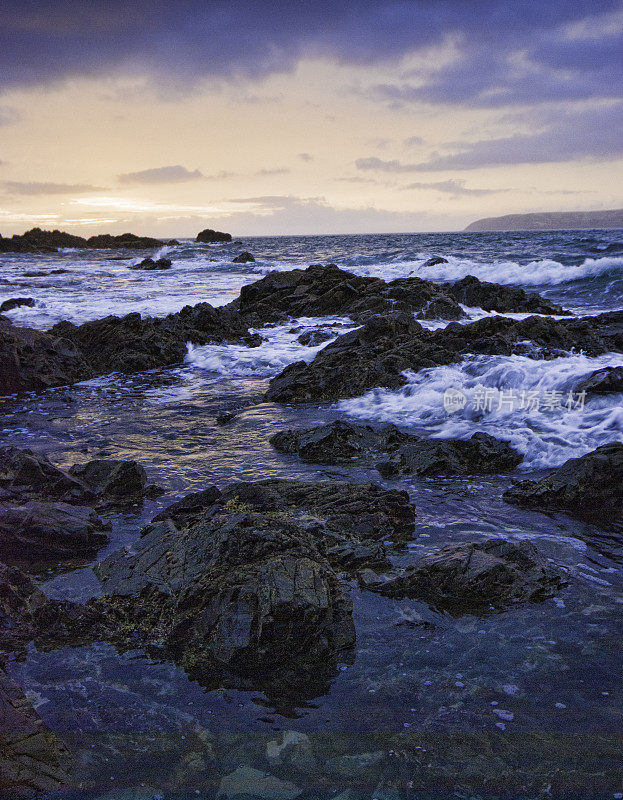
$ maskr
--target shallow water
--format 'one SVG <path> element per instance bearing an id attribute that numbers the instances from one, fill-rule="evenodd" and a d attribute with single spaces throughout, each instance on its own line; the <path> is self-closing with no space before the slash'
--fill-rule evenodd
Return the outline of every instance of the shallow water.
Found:
<path id="1" fill-rule="evenodd" d="M 166 503 L 208 485 L 272 477 L 375 482 L 409 491 L 418 511 L 412 540 L 392 555 L 396 563 L 407 563 L 446 544 L 497 535 L 533 541 L 544 556 L 568 570 L 570 585 L 553 599 L 492 615 L 452 617 L 413 600 L 395 601 L 352 587 L 358 643 L 327 683 L 310 692 L 273 695 L 220 683 L 216 676 L 193 674 L 138 650 L 120 654 L 107 643 L 40 653 L 32 646 L 26 659 L 9 663 L 9 671 L 27 691 L 39 714 L 75 751 L 84 796 L 124 800 L 123 789 L 145 789 L 144 797 L 213 797 L 222 777 L 244 764 L 297 784 L 306 798 L 329 798 L 348 788 L 358 791 L 353 797 L 478 797 L 469 774 L 480 775 L 480 796 L 611 798 L 619 791 L 616 737 L 621 733 L 620 613 L 623 601 L 623 550 L 616 540 L 588 523 L 517 509 L 500 499 L 514 477 L 536 474 L 608 441 L 623 441 L 622 396 L 591 399 L 582 409 L 474 410 L 471 402 L 477 389 L 566 392 L 596 368 L 623 364 L 623 356 L 609 354 L 593 360 L 577 353 L 545 363 L 522 357 L 468 357 L 464 363 L 411 375 L 401 391 L 378 390 L 340 404 L 288 407 L 262 402 L 269 378 L 297 359 L 311 360 L 319 349 L 299 345 L 300 330 L 329 327 L 336 336 L 351 324 L 346 318 L 296 320 L 259 330 L 266 341 L 258 348 L 225 345 L 190 348 L 184 366 L 133 376 L 109 376 L 75 386 L 17 398 L 0 398 L 1 442 L 33 448 L 62 466 L 100 456 L 138 459 L 164 495 L 112 518 L 112 540 L 97 558 L 134 541 L 145 523 Z M 9 313 L 13 320 L 44 327 L 61 318 L 85 319 L 137 310 L 160 314 L 200 300 L 229 301 L 243 284 L 274 268 L 331 260 L 363 274 L 403 275 L 434 253 L 452 258 L 429 278 L 440 280 L 469 273 L 509 283 L 512 271 L 534 281 L 536 260 L 549 297 L 575 308 L 595 311 L 622 306 L 623 257 L 599 252 L 623 240 L 623 232 L 576 233 L 293 238 L 245 240 L 259 262 L 239 269 L 223 260 L 239 249 L 182 247 L 169 252 L 175 268 L 164 273 L 129 273 L 124 262 L 105 262 L 112 254 L 3 257 L 2 278 L 15 284 L 19 271 L 66 266 L 71 274 L 36 279 L 17 292 L 4 286 L 0 297 L 33 294 L 39 305 Z M 387 421 L 430 435 L 467 437 L 479 429 L 512 441 L 526 458 L 517 475 L 479 479 L 380 479 L 375 469 L 318 467 L 275 452 L 267 439 L 279 428 L 308 426 L 338 418 Z M 48 596 L 83 601 L 101 591 L 88 563 L 42 567 L 41 581 Z M 282 731 L 304 731 L 322 757 L 313 769 L 269 760 L 266 745 Z M 469 401 L 462 413 L 447 414 L 442 397 L 449 385 L 464 389 Z M 228 426 L 215 424 L 221 410 L 240 411 Z M 415 793 L 404 793 L 412 770 Z M 588 259 L 601 261 L 600 279 Z M 577 286 L 579 269 L 591 276 Z M 571 280 L 553 281 L 565 269 Z"/>

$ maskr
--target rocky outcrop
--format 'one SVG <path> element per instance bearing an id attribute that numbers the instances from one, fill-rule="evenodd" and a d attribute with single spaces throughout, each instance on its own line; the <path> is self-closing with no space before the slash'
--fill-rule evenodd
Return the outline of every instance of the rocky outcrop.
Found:
<path id="1" fill-rule="evenodd" d="M 135 265 L 128 268 L 135 270 L 151 271 L 166 270 L 171 268 L 172 264 L 171 260 L 166 258 L 161 258 L 154 260 L 151 258 L 147 258 Z"/>
<path id="2" fill-rule="evenodd" d="M 446 328 L 432 332 L 424 329 L 408 314 L 396 314 L 372 317 L 362 327 L 342 335 L 319 352 L 311 363 L 297 362 L 285 368 L 281 374 L 271 380 L 266 398 L 279 402 L 294 403 L 336 399 L 361 395 L 368 389 L 376 387 L 397 388 L 407 383 L 403 373 L 460 361 L 463 355 L 469 353 L 495 355 L 519 354 L 542 359 L 554 358 L 576 349 L 593 356 L 613 351 L 623 352 L 623 312 L 611 312 L 594 317 L 556 321 L 546 317 L 532 317 L 519 321 L 503 317 L 489 317 L 467 325 L 450 323 Z"/>
<path id="3" fill-rule="evenodd" d="M 87 487 L 95 496 L 99 504 L 114 505 L 128 505 L 137 503 L 142 501 L 146 494 L 152 495 L 155 491 L 155 487 L 147 487 L 147 477 L 143 467 L 134 460 L 126 460 L 98 459 L 86 463 L 73 465 L 68 473 Z"/>
<path id="4" fill-rule="evenodd" d="M 29 450 L 12 447 L 0 447 L 0 502 L 27 500 L 60 501 L 66 503 L 89 505 L 95 501 L 95 493 L 81 481 L 54 466 L 47 457 Z"/>
<path id="5" fill-rule="evenodd" d="M 36 253 L 56 252 L 63 248 L 92 249 L 144 249 L 160 247 L 165 243 L 160 240 L 149 237 L 143 237 L 128 233 L 115 236 L 107 234 L 95 236 L 86 239 L 82 237 L 56 230 L 46 231 L 39 228 L 34 228 L 21 235 L 15 235 L 10 238 L 4 238 L 0 235 L 0 252 L 13 252 Z"/>
<path id="6" fill-rule="evenodd" d="M 436 553 L 424 557 L 408 568 L 379 577 L 368 570 L 359 575 L 361 586 L 389 597 L 418 599 L 455 614 L 496 609 L 520 602 L 542 600 L 555 594 L 565 582 L 563 573 L 546 562 L 529 542 L 514 542 L 500 538 L 483 541 L 449 545 Z"/>
<path id="7" fill-rule="evenodd" d="M 504 313 L 513 312 L 553 315 L 572 315 L 560 306 L 545 299 L 535 292 L 527 292 L 518 287 L 506 286 L 481 281 L 474 276 L 470 275 L 454 283 L 444 283 L 441 288 L 460 303 L 469 306 L 482 308 L 487 311 L 496 311 Z"/>
<path id="8" fill-rule="evenodd" d="M 69 782 L 67 770 L 70 764 L 69 754 L 65 746 L 45 725 L 20 687 L 0 668 L 0 797 L 12 800 L 31 797 L 36 793 L 61 791 Z"/>
<path id="9" fill-rule="evenodd" d="M 78 557 L 94 553 L 108 542 L 108 535 L 103 532 L 111 527 L 102 521 L 93 509 L 59 502 L 55 503 L 32 501 L 20 505 L 1 503 L 0 508 L 0 558 L 7 560 L 41 560 Z"/>
<path id="10" fill-rule="evenodd" d="M 255 258 L 249 251 L 244 251 L 232 259 L 232 263 L 251 263 L 255 262 Z"/>
<path id="11" fill-rule="evenodd" d="M 578 383 L 574 389 L 575 394 L 585 392 L 588 396 L 593 395 L 611 394 L 623 392 L 623 366 L 617 367 L 607 367 L 593 372 L 589 376 Z"/>
<path id="12" fill-rule="evenodd" d="M 0 313 L 12 310 L 18 307 L 35 307 L 35 302 L 33 298 L 11 298 L 0 303 Z"/>
<path id="13" fill-rule="evenodd" d="M 623 444 L 611 443 L 600 447 L 581 457 L 571 459 L 549 475 L 537 481 L 529 480 L 518 482 L 503 494 L 504 501 L 515 505 L 547 511 L 561 511 L 571 515 L 590 519 L 599 525 L 620 519 L 623 515 Z"/>
<path id="14" fill-rule="evenodd" d="M 327 425 L 305 430 L 290 430 L 278 432 L 271 437 L 270 441 L 277 450 L 286 453 L 296 453 L 303 461 L 328 464 L 357 463 L 376 467 L 386 478 L 400 474 L 413 474 L 431 477 L 450 475 L 494 474 L 513 470 L 522 460 L 522 456 L 506 442 L 498 440 L 485 433 L 476 433 L 468 440 L 452 439 L 430 439 L 408 434 L 391 425 L 375 429 L 369 426 L 356 425 L 348 422 L 337 421 Z"/>
<path id="15" fill-rule="evenodd" d="M 195 241 L 203 243 L 224 243 L 231 242 L 232 238 L 231 234 L 213 230 L 211 229 L 205 229 L 198 233 Z"/>

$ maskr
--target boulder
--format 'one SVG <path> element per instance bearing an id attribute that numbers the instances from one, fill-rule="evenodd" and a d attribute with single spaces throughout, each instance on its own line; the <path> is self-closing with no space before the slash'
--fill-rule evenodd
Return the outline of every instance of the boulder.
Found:
<path id="1" fill-rule="evenodd" d="M 588 395 L 613 394 L 623 392 L 623 366 L 617 367 L 608 367 L 601 369 L 595 371 L 576 385 L 573 391 L 578 394 L 584 392 Z"/>
<path id="2" fill-rule="evenodd" d="M 560 306 L 547 300 L 534 292 L 527 292 L 519 287 L 505 286 L 487 282 L 482 282 L 474 276 L 469 275 L 457 282 L 442 284 L 442 289 L 459 302 L 467 306 L 480 307 L 487 311 L 531 313 L 536 314 L 572 315 L 567 311 Z"/>
<path id="3" fill-rule="evenodd" d="M 195 241 L 203 243 L 224 243 L 231 242 L 232 238 L 231 234 L 213 230 L 211 229 L 205 229 L 198 233 Z"/>
<path id="4" fill-rule="evenodd" d="M 380 577 L 368 570 L 360 574 L 360 584 L 365 588 L 389 597 L 418 599 L 455 614 L 494 609 L 521 602 L 542 600 L 555 595 L 565 583 L 564 574 L 544 560 L 530 542 L 514 542 L 500 538 L 482 541 L 448 545 L 436 553 L 423 557 L 412 566 Z"/>
<path id="5" fill-rule="evenodd" d="M 301 344 L 308 347 L 315 347 L 324 342 L 334 338 L 334 334 L 330 331 L 321 329 L 315 329 L 303 333 L 297 337 L 297 341 Z"/>
<path id="6" fill-rule="evenodd" d="M 15 308 L 24 306 L 29 307 L 35 307 L 35 302 L 33 298 L 20 298 L 11 298 L 0 303 L 0 313 L 12 310 Z"/>
<path id="7" fill-rule="evenodd" d="M 526 480 L 518 482 L 504 493 L 503 498 L 507 503 L 540 510 L 562 511 L 573 516 L 589 518 L 599 524 L 619 519 L 623 513 L 623 443 L 612 443 L 600 447 L 581 457 L 571 459 L 553 472 L 539 480 Z"/>
<path id="8" fill-rule="evenodd" d="M 244 251 L 232 259 L 232 263 L 250 263 L 255 262 L 255 258 L 249 251 Z"/>
<path id="9" fill-rule="evenodd" d="M 47 728 L 26 697 L 23 690 L 0 668 L 0 796 L 15 800 L 32 797 L 36 793 L 60 792 L 69 783 L 68 770 L 70 763 L 69 752 L 62 742 Z"/>
<path id="10" fill-rule="evenodd" d="M 161 258 L 154 260 L 151 258 L 145 258 L 140 263 L 130 267 L 130 269 L 135 270 L 153 271 L 170 269 L 172 264 L 171 260 L 166 258 Z"/>
<path id="11" fill-rule="evenodd" d="M 29 501 L 21 505 L 0 504 L 0 558 L 14 560 L 42 560 L 80 557 L 94 553 L 108 542 L 108 535 L 103 532 L 111 527 L 99 518 L 93 509 L 59 502 L 55 503 L 33 501 Z"/>
<path id="12" fill-rule="evenodd" d="M 12 447 L 0 447 L 0 501 L 21 501 L 25 499 L 60 501 L 67 503 L 88 505 L 95 501 L 95 494 L 85 483 L 54 466 L 47 457 L 29 450 Z"/>
<path id="13" fill-rule="evenodd" d="M 423 263 L 421 267 L 429 267 L 448 263 L 448 261 L 445 257 L 433 256 Z"/>
<path id="14" fill-rule="evenodd" d="M 82 464 L 73 465 L 69 471 L 70 475 L 78 480 L 92 491 L 99 501 L 111 504 L 131 504 L 142 501 L 145 495 L 147 483 L 147 476 L 142 466 L 135 461 L 127 460 L 98 459 Z"/>

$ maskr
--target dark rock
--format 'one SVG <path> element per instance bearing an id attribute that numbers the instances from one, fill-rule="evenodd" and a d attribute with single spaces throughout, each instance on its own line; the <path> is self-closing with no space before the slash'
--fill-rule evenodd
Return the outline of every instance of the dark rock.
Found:
<path id="1" fill-rule="evenodd" d="M 142 466 L 135 461 L 129 461 L 106 459 L 98 459 L 82 464 L 73 465 L 69 471 L 70 475 L 85 485 L 97 496 L 98 500 L 111 504 L 131 504 L 141 501 L 145 495 L 147 480 L 146 473 Z"/>
<path id="2" fill-rule="evenodd" d="M 315 329 L 302 333 L 297 339 L 300 344 L 310 347 L 314 347 L 324 342 L 334 338 L 334 334 L 329 331 L 321 329 Z"/>
<path id="3" fill-rule="evenodd" d="M 486 610 L 520 602 L 541 600 L 554 595 L 565 583 L 562 572 L 550 566 L 529 542 L 514 542 L 500 538 L 483 541 L 449 545 L 436 553 L 424 557 L 407 569 L 380 578 L 368 571 L 360 576 L 361 586 L 389 597 L 406 597 L 423 600 L 445 610 L 458 614 L 476 610 Z"/>
<path id="4" fill-rule="evenodd" d="M 70 758 L 67 748 L 45 725 L 28 700 L 19 686 L 0 668 L 0 796 L 13 800 L 31 797 L 36 793 L 61 791 L 69 782 L 68 773 Z"/>
<path id="5" fill-rule="evenodd" d="M 169 519 L 179 527 L 187 527 L 194 520 L 220 500 L 221 496 L 220 490 L 215 486 L 211 486 L 206 489 L 188 495 L 176 502 L 163 509 L 151 522 L 163 521 Z"/>
<path id="6" fill-rule="evenodd" d="M 217 414 L 215 418 L 217 425 L 225 425 L 232 421 L 237 417 L 237 413 L 232 411 L 222 411 Z"/>
<path id="7" fill-rule="evenodd" d="M 54 275 L 65 274 L 71 271 L 67 269 L 53 269 L 55 270 L 43 271 L 32 271 L 23 273 L 23 277 L 42 277 Z"/>
<path id="8" fill-rule="evenodd" d="M 119 235 L 110 235 L 108 234 L 93 236 L 88 239 L 86 247 L 96 249 L 146 249 L 159 248 L 164 245 L 164 241 L 150 237 L 138 236 L 131 233 L 126 233 Z"/>
<path id="9" fill-rule="evenodd" d="M 35 302 L 33 298 L 12 298 L 7 300 L 0 303 L 0 313 L 11 310 L 20 306 L 33 307 L 35 306 Z"/>
<path id="10" fill-rule="evenodd" d="M 0 501 L 29 499 L 58 501 L 88 505 L 95 501 L 95 496 L 92 490 L 81 481 L 54 466 L 46 456 L 14 447 L 0 447 Z"/>
<path id="11" fill-rule="evenodd" d="M 270 382 L 267 399 L 285 403 L 309 402 L 357 396 L 374 387 L 397 388 L 407 383 L 403 373 L 460 361 L 463 354 L 511 355 L 518 354 L 544 359 L 556 358 L 574 349 L 592 356 L 623 351 L 623 312 L 611 312 L 592 317 L 557 321 L 546 317 L 531 317 L 519 321 L 503 317 L 489 317 L 467 325 L 451 323 L 444 329 L 433 331 L 424 330 L 409 314 L 394 314 L 372 317 L 362 327 L 344 334 L 321 350 L 310 364 L 302 361 L 288 366 Z"/>
<path id="12" fill-rule="evenodd" d="M 103 531 L 110 527 L 99 518 L 93 509 L 64 503 L 52 503 L 29 501 L 21 505 L 0 504 L 0 557 L 12 560 L 70 558 L 87 554 L 92 554 L 108 542 L 108 537 Z"/>
<path id="13" fill-rule="evenodd" d="M 441 288 L 456 300 L 468 306 L 480 307 L 487 311 L 530 313 L 539 314 L 572 315 L 560 306 L 545 299 L 535 292 L 527 292 L 520 288 L 495 284 L 481 281 L 477 278 L 470 275 L 455 283 L 444 283 Z"/>
<path id="14" fill-rule="evenodd" d="M 232 263 L 248 263 L 255 262 L 254 256 L 248 251 L 244 251 L 232 259 Z"/>
<path id="15" fill-rule="evenodd" d="M 198 234 L 196 238 L 196 242 L 207 243 L 222 243 L 231 242 L 232 238 L 230 234 L 209 229 L 205 229 Z"/>
<path id="16" fill-rule="evenodd" d="M 608 367 L 595 371 L 586 378 L 579 382 L 574 389 L 574 393 L 579 393 L 586 392 L 587 395 L 610 394 L 623 392 L 623 366 L 618 367 Z"/>
<path id="17" fill-rule="evenodd" d="M 9 239 L 0 236 L 0 252 L 57 252 L 60 248 L 95 249 L 113 248 L 136 249 L 143 249 L 159 247 L 164 243 L 160 240 L 149 237 L 141 237 L 130 233 L 114 236 L 108 234 L 90 237 L 88 240 L 84 238 L 56 230 L 52 231 L 45 231 L 38 228 L 34 228 L 21 235 L 15 235 Z"/>
<path id="18" fill-rule="evenodd" d="M 620 519 L 623 512 L 623 444 L 611 442 L 581 457 L 571 459 L 549 475 L 537 481 L 529 480 L 518 482 L 504 493 L 503 498 L 508 503 L 536 509 L 562 511 L 573 516 L 590 519 L 599 524 L 605 524 L 610 521 Z"/>
<path id="19" fill-rule="evenodd" d="M 259 333 L 254 333 L 246 335 L 243 340 L 245 345 L 252 348 L 260 346 L 265 340 Z"/>
<path id="20" fill-rule="evenodd" d="M 139 264 L 129 267 L 133 270 L 140 270 L 149 271 L 170 269 L 172 264 L 171 260 L 166 258 L 161 258 L 154 261 L 152 258 L 147 258 L 142 260 Z"/>
<path id="21" fill-rule="evenodd" d="M 430 258 L 421 265 L 424 267 L 429 267 L 438 265 L 448 263 L 448 260 L 442 257 L 435 256 Z"/>

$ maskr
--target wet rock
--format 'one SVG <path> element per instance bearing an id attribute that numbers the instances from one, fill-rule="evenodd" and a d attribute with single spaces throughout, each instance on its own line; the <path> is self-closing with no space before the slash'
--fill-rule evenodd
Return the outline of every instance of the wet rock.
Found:
<path id="1" fill-rule="evenodd" d="M 231 242 L 232 238 L 231 234 L 217 231 L 210 229 L 204 229 L 197 235 L 196 240 L 197 242 L 206 243 L 222 243 Z"/>
<path id="2" fill-rule="evenodd" d="M 293 800 L 301 794 L 301 790 L 294 784 L 258 770 L 247 766 L 242 766 L 223 778 L 216 794 L 217 800 L 247 800 L 251 798 L 255 800 Z"/>
<path id="3" fill-rule="evenodd" d="M 314 347 L 324 342 L 334 338 L 334 334 L 329 331 L 321 329 L 314 329 L 314 330 L 303 332 L 297 339 L 300 344 L 310 347 Z"/>
<path id="4" fill-rule="evenodd" d="M 142 270 L 149 271 L 170 269 L 172 264 L 171 260 L 166 258 L 161 258 L 154 260 L 151 258 L 147 258 L 142 260 L 139 264 L 129 267 L 133 270 Z"/>
<path id="5" fill-rule="evenodd" d="M 573 391 L 576 393 L 586 392 L 587 395 L 611 394 L 623 392 L 623 366 L 618 367 L 607 367 L 594 372 L 577 384 Z"/>
<path id="6" fill-rule="evenodd" d="M 448 260 L 443 257 L 434 256 L 430 258 L 421 265 L 424 267 L 429 267 L 438 265 L 448 263 Z"/>
<path id="7" fill-rule="evenodd" d="M 33 298 L 20 298 L 12 298 L 7 300 L 0 303 L 0 313 L 6 312 L 18 307 L 26 306 L 27 307 L 35 307 L 35 302 Z"/>
<path id="8" fill-rule="evenodd" d="M 261 346 L 261 345 L 265 340 L 259 333 L 249 334 L 250 335 L 245 336 L 243 340 L 245 345 L 252 348 Z"/>
<path id="9" fill-rule="evenodd" d="M 87 378 L 90 370 L 75 345 L 60 336 L 15 326 L 11 322 L 8 318 L 0 316 L 0 396 L 24 391 L 43 390 L 51 387 L 69 384 Z"/>
<path id="10" fill-rule="evenodd" d="M 415 442 L 404 444 L 395 450 L 388 461 L 377 464 L 379 471 L 386 477 L 401 474 L 413 474 L 430 477 L 460 475 L 497 474 L 511 471 L 522 462 L 523 456 L 506 442 L 497 439 L 485 433 L 477 432 L 467 440 L 455 439 L 421 439 Z"/>
<path id="11" fill-rule="evenodd" d="M 311 363 L 297 362 L 288 366 L 270 382 L 267 399 L 279 402 L 294 403 L 355 397 L 374 387 L 398 388 L 406 383 L 405 370 L 413 371 L 456 362 L 466 353 L 501 355 L 519 354 L 542 359 L 556 358 L 575 349 L 592 356 L 623 351 L 623 312 L 610 312 L 594 317 L 555 321 L 546 317 L 531 317 L 519 321 L 503 317 L 489 317 L 467 325 L 451 323 L 444 329 L 433 331 L 424 330 L 410 315 L 398 313 L 372 317 L 362 327 L 341 336 L 320 351 Z"/>
<path id="12" fill-rule="evenodd" d="M 81 481 L 54 466 L 47 457 L 29 450 L 12 447 L 0 447 L 0 501 L 29 499 L 58 501 L 88 505 L 95 501 L 95 496 L 92 490 Z"/>
<path id="13" fill-rule="evenodd" d="M 55 503 L 29 501 L 21 505 L 0 504 L 0 558 L 13 560 L 70 558 L 94 553 L 108 542 L 108 535 L 103 532 L 111 527 L 100 519 L 93 509 L 59 502 Z"/>
<path id="14" fill-rule="evenodd" d="M 142 501 L 146 491 L 147 483 L 147 478 L 144 468 L 135 461 L 130 461 L 106 459 L 98 459 L 82 464 L 73 465 L 69 471 L 70 475 L 78 480 L 92 491 L 100 501 L 112 504 L 130 504 Z"/>
<path id="15" fill-rule="evenodd" d="M 90 237 L 87 241 L 86 247 L 96 249 L 149 249 L 161 247 L 164 243 L 163 241 L 152 237 L 138 236 L 131 233 L 126 233 L 119 235 L 113 235 L 105 234 Z"/>
<path id="16" fill-rule="evenodd" d="M 266 746 L 266 759 L 272 767 L 285 765 L 300 772 L 307 773 L 314 772 L 317 768 L 317 761 L 315 757 L 311 740 L 306 734 L 291 730 L 282 732 L 280 739 L 270 740 Z"/>
<path id="17" fill-rule="evenodd" d="M 187 496 L 163 509 L 151 522 L 163 521 L 169 519 L 179 527 L 187 527 L 192 521 L 197 519 L 202 513 L 213 506 L 218 502 L 221 497 L 221 491 L 215 486 L 209 486 L 207 489 L 187 495 Z"/>
<path id="18" fill-rule="evenodd" d="M 564 574 L 544 560 L 530 542 L 514 542 L 499 538 L 484 541 L 449 545 L 436 553 L 424 557 L 410 567 L 379 578 L 368 570 L 360 575 L 360 584 L 369 590 L 391 597 L 399 598 L 406 597 L 421 600 L 453 613 L 466 613 L 473 610 L 505 607 L 510 604 L 528 601 L 538 601 L 554 595 L 565 583 Z"/>
<path id="19" fill-rule="evenodd" d="M 254 256 L 248 251 L 244 251 L 232 259 L 232 263 L 250 263 L 255 262 Z"/>
<path id="20" fill-rule="evenodd" d="M 222 426 L 227 424 L 235 419 L 237 415 L 237 413 L 233 411 L 222 411 L 217 414 L 215 419 L 217 424 Z"/>
<path id="21" fill-rule="evenodd" d="M 469 275 L 457 282 L 442 284 L 442 288 L 457 301 L 467 306 L 480 307 L 487 311 L 510 312 L 562 315 L 571 315 L 560 306 L 545 299 L 535 292 L 527 292 L 520 288 L 509 286 L 504 286 L 487 282 L 482 282 L 474 276 Z"/>
<path id="22" fill-rule="evenodd" d="M 619 519 L 623 513 L 623 444 L 612 443 L 600 447 L 581 457 L 571 459 L 549 475 L 537 481 L 531 480 L 520 481 L 504 493 L 503 498 L 507 503 L 542 510 L 562 511 L 571 515 L 593 519 L 597 524 Z"/>
<path id="23" fill-rule="evenodd" d="M 68 784 L 69 753 L 64 745 L 45 725 L 28 700 L 19 686 L 0 668 L 0 796 L 13 799 L 32 797 L 36 793 L 60 791 Z"/>

